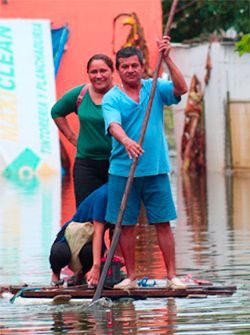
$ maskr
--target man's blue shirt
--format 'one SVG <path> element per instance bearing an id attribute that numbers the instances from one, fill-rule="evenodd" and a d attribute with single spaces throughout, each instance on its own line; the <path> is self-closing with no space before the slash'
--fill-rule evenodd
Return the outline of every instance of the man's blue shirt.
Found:
<path id="1" fill-rule="evenodd" d="M 168 147 L 165 136 L 164 127 L 164 105 L 169 105 L 176 104 L 180 101 L 180 97 L 174 96 L 173 89 L 173 85 L 172 81 L 167 81 L 162 79 L 158 79 L 154 98 L 152 106 L 149 120 L 142 147 L 144 151 L 143 155 L 139 157 L 134 177 L 139 177 L 156 175 L 170 172 L 170 163 L 168 151 Z M 106 133 L 112 122 L 119 123 L 130 138 L 138 142 L 141 132 L 142 126 L 148 103 L 153 80 L 151 79 L 142 80 L 142 86 L 140 92 L 140 102 L 138 103 L 133 100 L 116 86 L 111 89 L 104 97 L 102 102 Z M 113 143 L 112 148 L 109 173 L 118 176 L 128 176 L 131 164 L 130 160 L 124 146 L 113 137 L 112 139 Z"/>

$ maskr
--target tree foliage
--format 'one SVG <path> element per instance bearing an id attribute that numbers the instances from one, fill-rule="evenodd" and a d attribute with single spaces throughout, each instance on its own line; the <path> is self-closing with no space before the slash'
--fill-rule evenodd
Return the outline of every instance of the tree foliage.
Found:
<path id="1" fill-rule="evenodd" d="M 236 50 L 239 54 L 241 56 L 246 53 L 250 53 L 250 33 L 248 34 L 243 35 L 240 41 L 236 43 L 235 48 L 235 52 Z"/>
<path id="2" fill-rule="evenodd" d="M 174 23 L 171 30 L 171 37 L 173 42 L 182 42 L 188 40 L 200 39 L 208 38 L 208 36 L 215 32 L 219 35 L 231 28 L 235 30 L 239 38 L 250 32 L 250 0 L 179 0 L 174 20 Z M 165 26 L 172 2 L 172 0 L 162 0 L 163 18 L 163 25 Z"/>

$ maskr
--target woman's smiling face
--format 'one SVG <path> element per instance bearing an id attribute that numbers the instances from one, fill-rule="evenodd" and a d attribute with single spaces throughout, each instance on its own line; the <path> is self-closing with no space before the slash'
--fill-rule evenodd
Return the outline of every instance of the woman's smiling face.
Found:
<path id="1" fill-rule="evenodd" d="M 112 86 L 113 74 L 113 72 L 109 66 L 103 60 L 99 59 L 97 60 L 93 60 L 90 65 L 89 68 L 88 73 L 89 79 L 92 85 L 94 90 L 99 93 L 104 93 L 108 91 Z"/>

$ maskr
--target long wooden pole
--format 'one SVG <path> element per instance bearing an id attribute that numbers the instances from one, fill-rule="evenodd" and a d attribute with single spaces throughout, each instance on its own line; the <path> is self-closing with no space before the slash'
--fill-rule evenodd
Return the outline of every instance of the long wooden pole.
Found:
<path id="1" fill-rule="evenodd" d="M 129 193 L 131 188 L 138 159 L 138 157 L 134 157 L 130 170 L 125 189 L 122 199 L 120 209 L 111 244 L 105 264 L 92 301 L 93 302 L 99 299 L 101 295 L 106 277 L 113 257 L 120 238 L 122 222 L 127 203 Z M 154 96 L 156 88 L 157 80 L 159 73 L 163 56 L 161 51 L 158 57 L 156 68 L 154 74 L 149 100 L 146 112 L 143 123 L 140 137 L 138 143 L 142 145 L 147 127 L 148 122 L 152 106 Z M 178 0 L 173 0 L 167 23 L 165 28 L 164 35 L 168 35 L 172 24 L 175 11 L 177 6 Z"/>

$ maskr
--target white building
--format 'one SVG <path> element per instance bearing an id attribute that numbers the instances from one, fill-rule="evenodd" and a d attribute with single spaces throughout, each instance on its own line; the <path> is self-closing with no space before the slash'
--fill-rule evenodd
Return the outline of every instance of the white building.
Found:
<path id="1" fill-rule="evenodd" d="M 226 157 L 226 137 L 228 129 L 226 126 L 227 116 L 227 96 L 231 102 L 244 102 L 244 106 L 241 120 L 233 119 L 234 125 L 231 130 L 234 130 L 240 127 L 237 132 L 234 132 L 232 142 L 239 141 L 234 145 L 234 151 L 240 148 L 244 151 L 242 154 L 248 166 L 250 159 L 250 58 L 250 54 L 245 54 L 240 57 L 238 53 L 234 51 L 234 44 L 214 42 L 211 47 L 211 59 L 212 67 L 210 80 L 208 86 L 205 87 L 205 93 L 204 97 L 205 107 L 206 141 L 206 150 L 207 170 L 221 172 L 225 170 L 227 163 L 228 157 Z M 206 69 L 205 69 L 209 43 L 193 45 L 175 44 L 174 43 L 172 53 L 173 58 L 182 71 L 189 85 L 193 75 L 196 74 L 203 86 Z M 175 132 L 179 163 L 180 163 L 180 143 L 183 130 L 184 113 L 187 97 L 187 93 L 183 98 L 181 103 L 174 107 Z M 236 112 L 238 113 L 237 107 Z"/>

